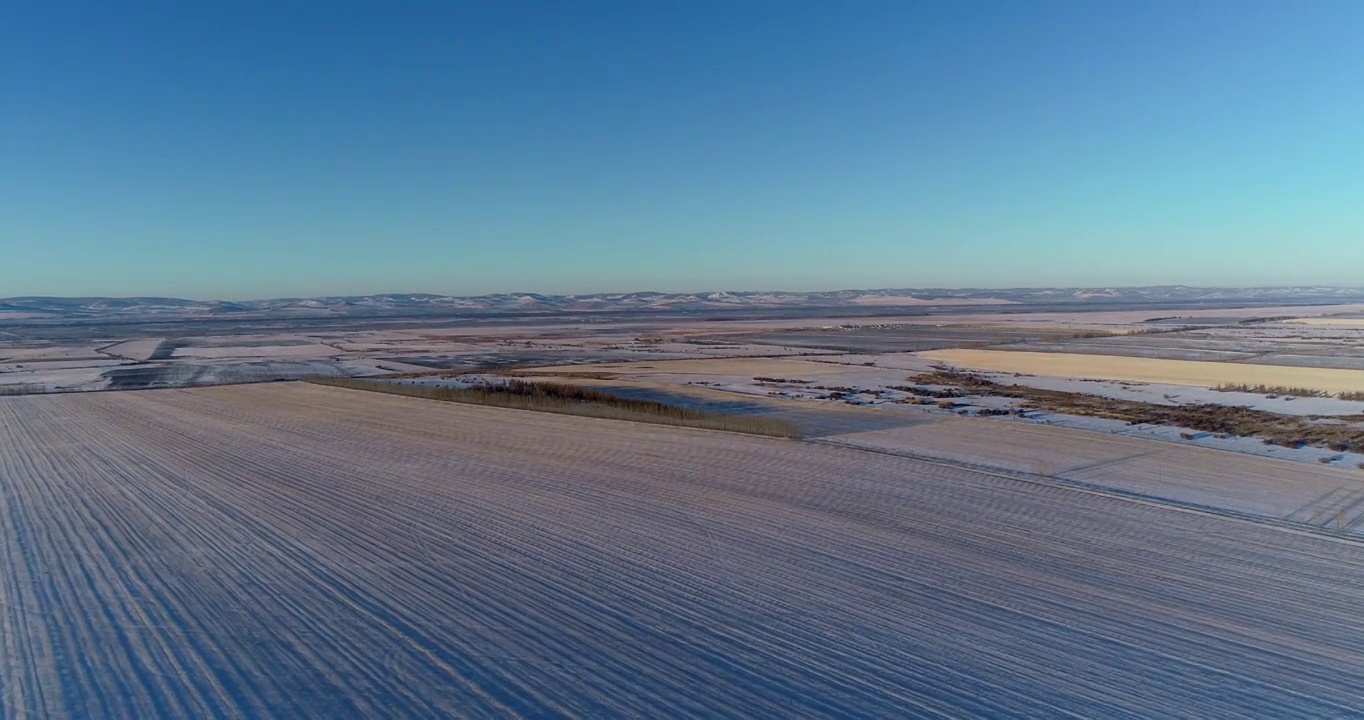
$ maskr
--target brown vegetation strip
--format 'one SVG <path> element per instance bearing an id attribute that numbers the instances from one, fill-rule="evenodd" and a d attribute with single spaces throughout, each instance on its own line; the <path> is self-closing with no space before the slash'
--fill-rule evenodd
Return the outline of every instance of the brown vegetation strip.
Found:
<path id="1" fill-rule="evenodd" d="M 588 387 L 563 383 L 517 380 L 466 388 L 412 384 L 356 378 L 309 378 L 308 383 L 428 399 L 508 408 L 735 432 L 786 438 L 798 437 L 801 430 L 793 423 L 769 417 L 723 413 L 684 407 L 656 401 L 626 398 Z"/>
<path id="2" fill-rule="evenodd" d="M 1055 412 L 1120 420 L 1133 424 L 1155 424 L 1182 427 L 1200 431 L 1263 438 L 1270 443 L 1292 447 L 1311 446 L 1343 451 L 1364 449 L 1364 431 L 1353 422 L 1364 420 L 1360 417 L 1346 417 L 1346 422 L 1322 423 L 1315 416 L 1290 416 L 1250 408 L 1212 404 L 1163 405 L 1077 393 L 997 383 L 973 373 L 947 369 L 912 376 L 909 381 L 921 384 L 957 387 L 967 393 L 1024 399 L 1029 407 Z"/>

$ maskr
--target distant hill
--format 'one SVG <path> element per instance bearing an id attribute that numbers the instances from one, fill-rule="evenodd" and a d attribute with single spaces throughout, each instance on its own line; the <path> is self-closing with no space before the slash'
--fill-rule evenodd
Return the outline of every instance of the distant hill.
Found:
<path id="1" fill-rule="evenodd" d="M 533 293 L 509 293 L 472 296 L 397 293 L 393 294 L 234 301 L 201 301 L 156 297 L 107 298 L 103 297 L 17 297 L 0 299 L 0 318 L 89 318 L 131 316 L 143 317 L 304 316 L 333 315 L 369 316 L 517 312 L 544 312 L 697 311 L 730 308 L 878 308 L 1020 304 L 1075 304 L 1080 305 L 1199 302 L 1312 303 L 1364 301 L 1364 288 L 1310 287 L 1244 288 L 1214 288 L 1177 285 L 1121 288 L 919 289 L 846 290 L 822 292 L 731 291 L 692 293 L 635 292 L 574 295 L 545 295 Z"/>

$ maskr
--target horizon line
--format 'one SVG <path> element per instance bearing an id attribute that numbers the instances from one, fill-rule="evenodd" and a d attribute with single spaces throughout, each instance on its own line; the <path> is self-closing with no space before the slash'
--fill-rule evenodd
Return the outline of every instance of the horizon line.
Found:
<path id="1" fill-rule="evenodd" d="M 499 296 L 532 296 L 560 298 L 654 294 L 661 295 L 764 294 L 811 295 L 815 294 L 897 292 L 905 293 L 924 292 L 1007 292 L 1053 290 L 1137 290 L 1159 288 L 1182 288 L 1202 290 L 1266 290 L 1311 289 L 1354 290 L 1364 294 L 1364 285 L 1350 285 L 1333 283 L 1269 285 L 1201 285 L 1182 283 L 1166 284 L 1118 285 L 1023 285 L 996 287 L 899 287 L 843 288 L 828 290 L 752 289 L 723 289 L 684 291 L 636 290 L 626 291 L 599 291 L 572 293 L 548 293 L 533 291 L 508 291 L 465 294 L 419 291 L 378 292 L 354 294 L 331 294 L 262 296 L 237 298 L 215 297 L 195 297 L 161 294 L 107 295 L 20 295 L 0 297 L 0 302 L 22 300 L 172 300 L 227 303 L 296 300 L 370 298 L 388 296 L 425 296 L 472 299 Z"/>

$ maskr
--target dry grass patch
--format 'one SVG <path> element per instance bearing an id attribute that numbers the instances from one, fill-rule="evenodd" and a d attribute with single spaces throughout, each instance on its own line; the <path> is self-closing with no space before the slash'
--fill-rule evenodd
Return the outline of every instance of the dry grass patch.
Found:
<path id="1" fill-rule="evenodd" d="M 1297 324 L 1323 326 L 1330 326 L 1346 328 L 1359 328 L 1364 329 L 1364 318 L 1324 317 L 1311 317 L 1307 318 L 1292 318 L 1285 321 L 1292 324 Z"/>

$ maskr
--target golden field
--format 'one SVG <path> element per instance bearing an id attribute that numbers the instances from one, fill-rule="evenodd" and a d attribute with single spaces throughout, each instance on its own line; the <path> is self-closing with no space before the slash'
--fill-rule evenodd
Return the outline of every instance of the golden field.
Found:
<path id="1" fill-rule="evenodd" d="M 1305 317 L 1286 321 L 1295 324 L 1348 328 L 1364 328 L 1364 318 L 1317 317 Z"/>

